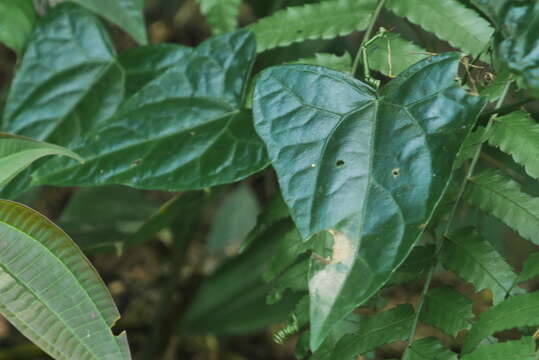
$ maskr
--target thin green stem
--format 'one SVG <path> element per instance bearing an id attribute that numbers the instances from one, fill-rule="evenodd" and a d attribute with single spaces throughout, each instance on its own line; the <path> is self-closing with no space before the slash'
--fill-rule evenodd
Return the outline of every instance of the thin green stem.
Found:
<path id="1" fill-rule="evenodd" d="M 354 77 L 357 72 L 361 58 L 361 54 L 362 50 L 371 36 L 376 22 L 381 12 L 381 11 L 385 4 L 386 0 L 379 0 L 376 8 L 371 18 L 365 34 L 359 47 L 356 55 L 354 61 L 352 69 L 352 74 Z"/>

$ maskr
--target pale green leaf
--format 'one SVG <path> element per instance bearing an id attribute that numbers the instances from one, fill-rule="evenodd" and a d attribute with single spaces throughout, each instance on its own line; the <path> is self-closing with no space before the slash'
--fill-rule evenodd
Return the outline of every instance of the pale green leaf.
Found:
<path id="1" fill-rule="evenodd" d="M 1 292 L 0 311 L 19 331 L 54 358 L 60 360 L 124 360 L 131 359 L 125 333 L 116 338 L 110 329 L 119 318 L 118 311 L 106 287 L 95 270 L 80 250 L 64 232 L 40 214 L 22 205 L 5 200 L 0 200 L 0 232 L 2 236 L 0 243 Z"/>
<path id="2" fill-rule="evenodd" d="M 425 297 L 425 302 L 421 312 L 420 320 L 441 330 L 448 335 L 455 337 L 460 331 L 471 327 L 471 320 L 474 316 L 472 312 L 472 306 L 473 302 L 456 290 L 447 286 L 440 286 L 429 291 Z"/>
<path id="3" fill-rule="evenodd" d="M 8 134 L 0 133 L 0 189 L 4 186 L 16 176 L 29 166 L 35 161 L 43 157 L 54 155 L 58 155 L 67 156 L 77 160 L 83 163 L 83 159 L 68 149 L 55 145 L 37 141 L 31 139 Z"/>
<path id="4" fill-rule="evenodd" d="M 488 140 L 490 145 L 499 147 L 503 151 L 511 155 L 516 162 L 524 166 L 527 174 L 539 180 L 539 124 L 531 118 L 529 114 L 523 111 L 518 111 L 495 119 L 494 125 L 488 135 Z"/>
<path id="5" fill-rule="evenodd" d="M 467 7 L 458 0 L 388 0 L 385 6 L 399 16 L 405 17 L 411 22 L 420 25 L 424 30 L 434 33 L 438 38 L 448 41 L 451 45 L 475 56 L 484 51 L 494 31 L 488 22 L 472 9 Z"/>
<path id="6" fill-rule="evenodd" d="M 444 347 L 439 340 L 433 337 L 429 337 L 414 341 L 410 347 L 407 350 L 402 360 L 457 360 L 457 354 Z"/>
<path id="7" fill-rule="evenodd" d="M 212 30 L 213 34 L 219 34 L 231 31 L 236 29 L 238 25 L 238 19 L 241 2 L 241 0 L 196 0 L 200 5 L 201 11 L 206 17 L 206 19 Z"/>
<path id="8" fill-rule="evenodd" d="M 441 254 L 442 262 L 445 268 L 453 272 L 463 279 L 473 284 L 477 292 L 488 289 L 493 293 L 493 302 L 496 304 L 503 300 L 515 282 L 517 276 L 510 267 L 496 250 L 489 242 L 485 240 L 473 229 L 468 228 L 452 234 L 446 239 Z"/>
<path id="9" fill-rule="evenodd" d="M 346 52 L 342 56 L 338 56 L 333 54 L 325 53 L 316 53 L 314 57 L 309 58 L 305 58 L 299 59 L 290 63 L 291 64 L 300 64 L 315 65 L 327 67 L 335 70 L 347 73 L 352 73 L 352 58 L 350 54 Z"/>
<path id="10" fill-rule="evenodd" d="M 470 179 L 470 191 L 467 197 L 468 203 L 494 216 L 519 233 L 522 237 L 539 245 L 539 209 L 539 198 L 535 198 L 521 191 L 520 185 L 514 181 L 498 172 L 488 170 Z"/>
<path id="11" fill-rule="evenodd" d="M 537 360 L 537 353 L 535 347 L 535 340 L 531 337 L 525 337 L 519 340 L 505 341 L 507 342 L 481 346 L 473 352 L 462 357 L 462 360 L 506 360 L 510 359 L 527 360 Z"/>
<path id="12" fill-rule="evenodd" d="M 409 41 L 404 39 L 395 33 L 387 33 L 370 44 L 367 49 L 369 68 L 376 70 L 389 77 L 394 77 L 415 63 L 429 56 L 423 48 Z"/>
<path id="13" fill-rule="evenodd" d="M 86 162 L 82 167 L 73 162 L 49 161 L 35 174 L 35 184 L 52 184 L 62 186 L 92 186 L 110 184 L 121 184 L 143 189 L 158 189 L 170 191 L 199 189 L 240 180 L 266 167 L 268 160 L 263 144 L 255 133 L 250 112 L 242 109 L 247 81 L 255 58 L 255 39 L 249 32 L 243 30 L 211 38 L 197 47 L 189 57 L 150 82 L 124 103 L 116 114 L 75 143 L 72 148 L 85 158 Z"/>
<path id="14" fill-rule="evenodd" d="M 315 4 L 308 4 L 303 6 L 291 7 L 286 8 L 260 20 L 247 28 L 254 32 L 257 40 L 258 50 L 260 52 L 281 46 L 286 46 L 296 42 L 312 39 L 329 39 L 348 34 L 354 31 L 366 29 L 376 6 L 376 0 L 333 0 Z"/>
<path id="15" fill-rule="evenodd" d="M 89 9 L 122 28 L 128 33 L 140 44 L 146 44 L 148 40 L 145 27 L 144 16 L 144 0 L 69 0 Z"/>
<path id="16" fill-rule="evenodd" d="M 473 350 L 487 337 L 497 332 L 514 328 L 528 326 L 535 326 L 539 325 L 539 292 L 514 296 L 482 313 L 478 321 L 472 328 L 467 335 L 463 350 L 463 353 L 467 353 Z"/>
<path id="17" fill-rule="evenodd" d="M 15 51 L 20 54 L 23 50 L 32 32 L 36 18 L 36 13 L 33 2 L 32 0 L 0 0 L 0 14 L 2 14 L 2 19 L 0 22 L 0 42 L 11 48 Z"/>
<path id="18" fill-rule="evenodd" d="M 325 230 L 332 231 L 336 240 L 331 256 L 326 262 L 313 260 L 310 283 L 311 301 L 311 346 L 316 349 L 332 326 L 372 296 L 389 278 L 410 252 L 423 230 L 447 185 L 455 155 L 482 106 L 481 99 L 467 95 L 454 80 L 460 56 L 453 52 L 419 62 L 392 81 L 379 93 L 363 83 L 346 74 L 321 67 L 305 65 L 288 65 L 268 69 L 260 75 L 256 86 L 253 104 L 257 131 L 265 142 L 277 173 L 284 198 L 304 239 Z"/>

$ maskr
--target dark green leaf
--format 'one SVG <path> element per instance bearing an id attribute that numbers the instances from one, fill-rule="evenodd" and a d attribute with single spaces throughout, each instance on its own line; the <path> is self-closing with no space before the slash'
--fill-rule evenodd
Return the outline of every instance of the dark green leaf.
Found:
<path id="1" fill-rule="evenodd" d="M 441 254 L 444 267 L 453 272 L 465 280 L 472 283 L 477 291 L 488 289 L 493 293 L 493 302 L 498 303 L 503 300 L 515 282 L 517 276 L 510 267 L 491 244 L 485 240 L 473 229 L 463 229 L 463 230 L 453 234 L 445 241 Z"/>
<path id="2" fill-rule="evenodd" d="M 476 348 L 482 341 L 493 333 L 518 327 L 539 325 L 539 292 L 515 296 L 510 298 L 488 310 L 481 315 L 478 322 L 474 325 L 468 334 L 466 340 L 463 350 L 464 354 L 470 352 Z"/>
<path id="3" fill-rule="evenodd" d="M 54 358 L 60 360 L 80 359 L 97 360 L 115 359 L 126 360 L 131 358 L 125 334 L 115 337 L 110 329 L 119 317 L 118 311 L 106 287 L 95 270 L 80 250 L 64 232 L 40 214 L 22 205 L 4 200 L 0 200 L 0 232 L 2 236 L 0 243 L 1 293 L 0 312 L 22 333 Z"/>
<path id="4" fill-rule="evenodd" d="M 240 31 L 209 39 L 198 47 L 190 56 L 149 83 L 126 102 L 116 115 L 89 133 L 72 147 L 87 160 L 82 167 L 73 162 L 49 161 L 35 176 L 36 184 L 92 186 L 110 184 L 121 184 L 144 189 L 158 189 L 172 191 L 198 189 L 237 181 L 264 168 L 268 162 L 263 144 L 254 131 L 250 113 L 241 109 L 247 80 L 255 58 L 255 39 L 248 31 Z"/>
<path id="5" fill-rule="evenodd" d="M 368 86 L 343 73 L 316 66 L 293 65 L 271 68 L 261 74 L 255 90 L 254 111 L 257 130 L 265 142 L 278 175 L 283 194 L 302 236 L 306 239 L 319 232 L 329 229 L 335 236 L 335 251 L 328 264 L 315 260 L 310 282 L 312 348 L 317 348 L 330 328 L 376 292 L 388 279 L 394 269 L 402 263 L 419 237 L 447 185 L 455 155 L 482 106 L 481 99 L 466 94 L 454 80 L 460 55 L 451 53 L 421 61 L 400 75 L 378 94 Z"/>
<path id="6" fill-rule="evenodd" d="M 471 319 L 473 318 L 472 307 L 473 302 L 456 290 L 447 286 L 441 286 L 431 290 L 426 294 L 424 306 L 422 309 L 420 320 L 428 324 L 434 326 L 451 336 L 456 336 L 462 330 L 471 328 Z"/>
<path id="7" fill-rule="evenodd" d="M 116 0 L 112 1 L 108 0 L 70 0 L 93 11 L 103 17 L 122 28 L 127 32 L 140 44 L 147 44 L 147 38 L 144 20 L 144 0 Z"/>
<path id="8" fill-rule="evenodd" d="M 32 0 L 0 0 L 0 14 L 2 14 L 2 20 L 0 24 L 0 42 L 13 49 L 18 53 L 22 53 L 23 50 L 31 34 L 36 18 L 36 13 Z"/>
<path id="9" fill-rule="evenodd" d="M 539 275 L 539 252 L 532 253 L 524 262 L 523 268 L 518 278 L 519 282 L 524 282 L 529 280 Z"/>
<path id="10" fill-rule="evenodd" d="M 462 146 L 458 153 L 454 163 L 454 169 L 459 169 L 464 163 L 464 162 L 473 158 L 478 148 L 483 142 L 485 139 L 485 127 L 479 126 L 466 137 Z"/>
<path id="11" fill-rule="evenodd" d="M 457 354 L 445 348 L 439 341 L 439 340 L 433 337 L 428 337 L 413 342 L 406 352 L 405 357 L 404 355 L 403 360 L 457 360 Z"/>
<path id="12" fill-rule="evenodd" d="M 525 337 L 519 340 L 509 341 L 502 343 L 481 346 L 475 351 L 470 354 L 463 356 L 461 360 L 505 360 L 509 359 L 528 360 L 537 360 L 537 353 L 535 347 L 535 340 L 531 337 Z"/>
<path id="13" fill-rule="evenodd" d="M 385 286 L 392 286 L 399 285 L 416 280 L 425 275 L 432 265 L 435 254 L 435 245 L 426 245 L 424 246 L 415 246 L 410 254 L 406 259 L 391 276 Z"/>

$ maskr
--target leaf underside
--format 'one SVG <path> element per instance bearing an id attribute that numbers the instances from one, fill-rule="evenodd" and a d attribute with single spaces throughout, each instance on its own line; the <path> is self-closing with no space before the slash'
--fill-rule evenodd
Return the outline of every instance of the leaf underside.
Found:
<path id="1" fill-rule="evenodd" d="M 378 94 L 370 87 L 345 74 L 317 66 L 293 65 L 270 68 L 261 74 L 255 90 L 253 106 L 256 130 L 265 142 L 277 173 L 284 198 L 302 235 L 306 239 L 321 231 L 332 230 L 336 235 L 337 249 L 345 249 L 326 265 L 313 260 L 310 280 L 311 304 L 311 345 L 314 350 L 320 345 L 329 329 L 378 290 L 388 279 L 391 273 L 408 255 L 446 187 L 455 155 L 482 107 L 481 99 L 466 94 L 454 81 L 459 59 L 458 54 L 450 53 L 425 60 L 413 66 L 391 82 Z M 364 284 L 359 290 L 356 283 Z"/>

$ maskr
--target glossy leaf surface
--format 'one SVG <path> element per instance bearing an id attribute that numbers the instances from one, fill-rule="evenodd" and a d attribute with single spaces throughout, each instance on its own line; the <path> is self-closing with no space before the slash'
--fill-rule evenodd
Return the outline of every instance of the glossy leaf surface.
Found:
<path id="1" fill-rule="evenodd" d="M 209 39 L 198 47 L 190 56 L 149 83 L 123 104 L 118 113 L 74 144 L 73 148 L 85 158 L 86 163 L 80 167 L 75 162 L 49 161 L 36 175 L 36 183 L 43 184 L 89 186 L 109 184 L 121 184 L 144 189 L 160 189 L 170 191 L 202 188 L 237 181 L 264 168 L 268 162 L 264 146 L 254 131 L 250 113 L 241 109 L 247 80 L 255 58 L 255 39 L 248 31 L 239 31 Z"/>
<path id="2" fill-rule="evenodd" d="M 0 14 L 2 14 L 2 20 L 0 24 L 0 42 L 11 48 L 18 53 L 22 53 L 27 41 L 31 34 L 37 16 L 32 0 L 0 0 Z"/>
<path id="3" fill-rule="evenodd" d="M 116 0 L 112 1 L 108 0 L 70 0 L 93 11 L 103 17 L 122 28 L 132 36 L 139 44 L 143 44 L 147 43 L 147 38 L 144 20 L 144 16 L 143 12 L 144 8 L 144 0 Z"/>
<path id="4" fill-rule="evenodd" d="M 391 273 L 409 254 L 445 189 L 455 155 L 482 106 L 481 99 L 467 95 L 454 81 L 459 59 L 458 55 L 450 53 L 422 61 L 401 74 L 378 93 L 368 86 L 345 74 L 320 67 L 301 65 L 293 65 L 271 68 L 261 74 L 255 90 L 253 109 L 257 131 L 265 142 L 278 176 L 282 192 L 300 232 L 305 239 L 323 230 L 331 230 L 336 240 L 338 253 L 326 264 L 319 261 L 313 262 L 310 284 L 311 300 L 311 347 L 316 349 L 332 326 L 375 293 L 388 279 Z"/>
<path id="5" fill-rule="evenodd" d="M 0 285 L 2 296 L 0 300 L 0 312 L 26 336 L 55 359 L 106 360 L 130 360 L 130 355 L 125 334 L 115 337 L 110 329 L 119 317 L 118 311 L 106 287 L 95 270 L 80 250 L 65 233 L 40 214 L 22 205 L 4 200 L 0 200 L 0 245 L 2 249 L 0 253 Z"/>
<path id="6" fill-rule="evenodd" d="M 0 134 L 0 189 L 4 186 L 12 179 L 35 161 L 43 157 L 54 155 L 61 155 L 70 157 L 82 162 L 84 161 L 76 154 L 63 147 L 36 141 L 27 138 L 1 133 Z"/>
<path id="7" fill-rule="evenodd" d="M 539 292 L 536 292 L 522 295 L 514 296 L 488 310 L 481 315 L 478 322 L 474 325 L 468 334 L 464 345 L 463 352 L 467 353 L 473 350 L 483 340 L 493 333 L 518 327 L 539 325 Z"/>
<path id="8" fill-rule="evenodd" d="M 441 254 L 442 262 L 445 268 L 452 271 L 463 279 L 473 284 L 477 292 L 488 289 L 493 293 L 493 301 L 495 304 L 501 302 L 514 284 L 517 276 L 503 258 L 490 243 L 481 237 L 479 233 L 472 229 L 465 229 L 450 236 L 444 244 Z"/>

